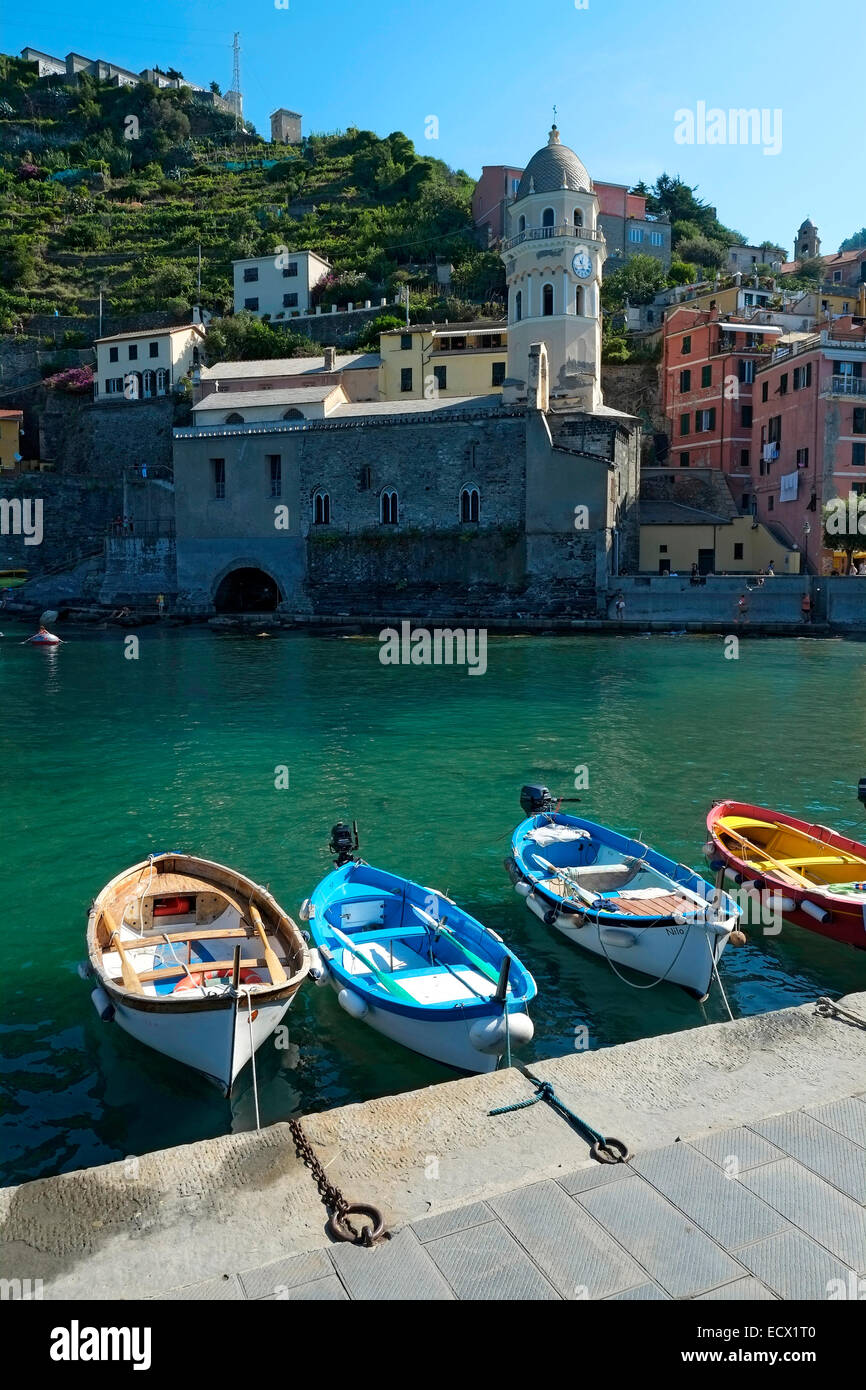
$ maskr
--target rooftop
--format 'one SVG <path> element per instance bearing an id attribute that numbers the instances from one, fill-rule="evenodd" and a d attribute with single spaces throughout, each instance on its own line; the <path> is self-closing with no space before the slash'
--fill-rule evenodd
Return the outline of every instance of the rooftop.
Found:
<path id="1" fill-rule="evenodd" d="M 586 169 L 573 150 L 561 144 L 558 128 L 554 125 L 550 132 L 548 143 L 532 156 L 522 175 L 515 202 L 533 193 L 551 193 L 564 189 L 587 192 L 592 192 L 592 182 Z"/>
<path id="2" fill-rule="evenodd" d="M 242 380 L 247 378 L 297 376 L 322 373 L 326 370 L 324 356 L 315 356 L 243 361 L 227 361 L 201 368 L 201 383 L 211 379 L 230 380 Z M 328 371 L 338 372 L 360 369 L 377 369 L 381 361 L 379 353 L 369 353 L 336 355 L 334 367 Z"/>
<path id="3" fill-rule="evenodd" d="M 220 410 L 247 410 L 261 406 L 298 406 L 304 403 L 320 402 L 341 391 L 341 387 L 334 385 L 282 389 L 276 388 L 242 392 L 212 392 L 192 407 L 193 412 Z"/>
<path id="4" fill-rule="evenodd" d="M 186 324 L 160 328 L 146 328 L 136 331 L 129 331 L 96 339 L 95 344 L 108 343 L 123 340 L 161 337 L 194 330 L 204 337 L 206 332 L 201 324 Z"/>

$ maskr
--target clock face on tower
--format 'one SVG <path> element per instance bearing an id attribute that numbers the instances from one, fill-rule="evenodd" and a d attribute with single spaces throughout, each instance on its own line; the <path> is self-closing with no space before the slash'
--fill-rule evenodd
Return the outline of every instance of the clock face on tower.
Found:
<path id="1" fill-rule="evenodd" d="M 572 261 L 572 268 L 575 275 L 582 279 L 588 277 L 592 272 L 592 262 L 591 258 L 586 250 L 581 247 L 574 255 Z"/>

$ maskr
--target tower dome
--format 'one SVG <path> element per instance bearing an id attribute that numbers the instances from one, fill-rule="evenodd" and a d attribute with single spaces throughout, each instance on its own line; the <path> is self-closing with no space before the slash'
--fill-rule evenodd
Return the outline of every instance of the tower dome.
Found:
<path id="1" fill-rule="evenodd" d="M 558 129 L 555 124 L 551 129 L 548 143 L 534 154 L 525 169 L 518 187 L 516 202 L 532 193 L 552 193 L 562 189 L 586 192 L 592 192 L 592 182 L 585 167 L 573 150 L 561 143 Z"/>

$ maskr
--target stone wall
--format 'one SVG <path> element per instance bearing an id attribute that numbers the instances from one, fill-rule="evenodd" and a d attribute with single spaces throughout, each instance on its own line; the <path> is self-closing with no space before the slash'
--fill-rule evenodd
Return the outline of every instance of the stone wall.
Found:
<path id="1" fill-rule="evenodd" d="M 353 344 L 363 328 L 379 315 L 402 316 L 400 305 L 379 305 L 368 308 L 356 308 L 351 311 L 332 312 L 323 310 L 321 315 L 308 315 L 283 321 L 271 320 L 270 327 L 278 329 L 285 326 L 289 331 L 309 337 L 312 341 L 325 346 L 345 347 Z"/>
<path id="2" fill-rule="evenodd" d="M 161 467 L 170 472 L 172 460 L 172 428 L 175 416 L 175 403 L 169 398 L 147 401 L 96 404 L 89 398 L 56 391 L 46 392 L 45 406 L 40 423 L 40 457 L 53 462 L 55 471 L 67 475 L 87 475 L 119 479 L 124 468 Z"/>
<path id="3" fill-rule="evenodd" d="M 169 597 L 177 590 L 175 543 L 172 537 L 111 536 L 105 541 L 105 569 L 99 596 L 101 603 L 129 603 L 144 599 L 154 602 L 159 592 Z"/>
<path id="4" fill-rule="evenodd" d="M 41 472 L 0 481 L 0 499 L 18 498 L 42 503 L 42 539 L 40 544 L 26 544 L 24 535 L 0 534 L 0 568 L 27 568 L 33 576 L 66 565 L 73 567 L 78 561 L 101 550 L 108 520 L 120 512 L 122 505 L 122 487 L 120 478 L 72 478 Z"/>

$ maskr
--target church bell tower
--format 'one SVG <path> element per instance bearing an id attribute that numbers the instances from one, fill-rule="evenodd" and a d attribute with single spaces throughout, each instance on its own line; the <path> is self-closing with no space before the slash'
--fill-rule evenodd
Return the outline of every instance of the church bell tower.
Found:
<path id="1" fill-rule="evenodd" d="M 508 235 L 502 246 L 508 290 L 508 367 L 502 400 L 514 402 L 526 399 L 531 344 L 544 342 L 549 368 L 550 402 L 589 412 L 601 405 L 601 280 L 606 251 L 604 236 L 598 224 L 598 200 L 585 167 L 574 152 L 562 144 L 555 124 L 547 142 L 531 159 L 522 176 L 515 200 L 508 210 Z"/>

